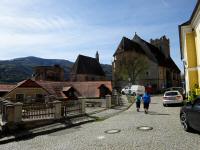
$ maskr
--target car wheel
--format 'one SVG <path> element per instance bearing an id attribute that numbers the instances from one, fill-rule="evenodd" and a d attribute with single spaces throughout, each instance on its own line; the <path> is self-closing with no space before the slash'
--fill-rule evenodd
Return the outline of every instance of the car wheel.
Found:
<path id="1" fill-rule="evenodd" d="M 163 104 L 164 107 L 166 107 L 166 104 Z"/>
<path id="2" fill-rule="evenodd" d="M 125 95 L 124 91 L 122 91 L 122 95 Z"/>
<path id="3" fill-rule="evenodd" d="M 181 112 L 180 118 L 181 124 L 184 130 L 186 131 L 190 131 L 191 129 L 188 123 L 187 116 L 186 118 L 186 114 L 184 111 L 182 114 Z"/>

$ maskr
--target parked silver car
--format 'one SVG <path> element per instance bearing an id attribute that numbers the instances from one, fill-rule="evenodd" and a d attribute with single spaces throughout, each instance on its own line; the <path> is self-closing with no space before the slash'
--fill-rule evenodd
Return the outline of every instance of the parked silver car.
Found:
<path id="1" fill-rule="evenodd" d="M 183 98 L 182 94 L 178 91 L 167 91 L 164 93 L 163 100 L 163 106 L 166 106 L 170 104 L 182 104 L 183 102 Z"/>
<path id="2" fill-rule="evenodd" d="M 169 87 L 171 88 L 164 89 L 163 92 L 170 91 L 179 91 L 182 95 L 184 100 L 186 96 L 186 93 L 184 89 L 185 88 L 179 87 Z"/>

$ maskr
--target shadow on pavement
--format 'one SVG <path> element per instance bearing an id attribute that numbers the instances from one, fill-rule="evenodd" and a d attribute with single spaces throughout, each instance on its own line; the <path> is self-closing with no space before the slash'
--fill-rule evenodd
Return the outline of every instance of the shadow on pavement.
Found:
<path id="1" fill-rule="evenodd" d="M 170 114 L 165 113 L 161 113 L 155 112 L 150 111 L 148 114 L 151 115 L 165 115 L 169 116 Z"/>
<path id="2" fill-rule="evenodd" d="M 168 105 L 164 107 L 182 107 L 184 105 L 182 104 L 166 104 Z"/>
<path id="3" fill-rule="evenodd" d="M 57 134 L 54 132 L 56 132 L 66 129 L 73 127 L 80 128 L 81 123 L 79 124 L 73 125 L 71 122 L 67 121 L 61 121 L 63 122 L 59 122 L 65 126 L 63 126 L 58 128 L 54 128 L 45 130 L 42 130 L 38 132 L 35 132 L 35 133 L 30 130 L 24 129 L 22 129 L 14 133 L 10 133 L 6 134 L 0 138 L 0 145 L 3 144 L 4 144 L 15 141 L 24 141 L 29 140 L 41 135 L 52 134 L 52 133 Z M 3 140 L 1 139 L 4 138 L 7 136 L 7 139 Z"/>

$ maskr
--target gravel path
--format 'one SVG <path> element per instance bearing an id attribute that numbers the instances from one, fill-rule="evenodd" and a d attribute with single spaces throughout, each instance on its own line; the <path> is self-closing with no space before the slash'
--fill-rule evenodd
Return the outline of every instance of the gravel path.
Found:
<path id="1" fill-rule="evenodd" d="M 0 145 L 0 149 L 4 150 L 28 150 L 37 149 L 68 150 L 200 150 L 200 135 L 198 134 L 185 132 L 181 127 L 179 120 L 179 115 L 180 107 L 163 107 L 161 101 L 161 97 L 152 97 L 152 102 L 150 105 L 149 114 L 145 115 L 142 108 L 140 112 L 136 112 L 135 105 L 134 105 L 128 110 L 106 120 L 87 124 L 64 130 L 46 135 L 40 136 L 34 138 L 21 141 L 14 142 L 2 145 Z M 149 126 L 153 127 L 153 130 L 147 131 L 141 131 L 136 128 L 139 126 Z M 107 134 L 103 132 L 111 129 L 120 129 L 121 132 L 114 134 Z"/>

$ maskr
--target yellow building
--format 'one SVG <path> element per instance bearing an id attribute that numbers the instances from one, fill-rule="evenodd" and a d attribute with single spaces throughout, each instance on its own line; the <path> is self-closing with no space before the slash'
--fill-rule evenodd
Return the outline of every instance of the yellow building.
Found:
<path id="1" fill-rule="evenodd" d="M 200 0 L 198 0 L 197 4 L 190 18 L 190 20 L 180 25 L 179 26 L 180 42 L 181 54 L 181 58 L 183 62 L 184 66 L 185 75 L 186 87 L 186 92 L 190 91 L 194 86 L 196 84 L 200 86 Z"/>

